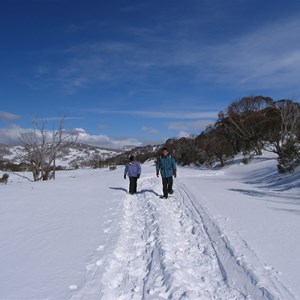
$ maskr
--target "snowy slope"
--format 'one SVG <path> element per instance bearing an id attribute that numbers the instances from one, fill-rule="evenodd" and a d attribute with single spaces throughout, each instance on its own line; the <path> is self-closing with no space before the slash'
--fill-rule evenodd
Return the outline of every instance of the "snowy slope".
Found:
<path id="1" fill-rule="evenodd" d="M 117 200 L 111 196 L 111 190 L 107 188 L 107 182 L 113 181 L 112 174 L 104 170 L 97 171 L 81 170 L 77 172 L 58 172 L 56 181 L 31 183 L 11 174 L 10 181 L 7 185 L 0 185 L 1 198 L 0 203 L 0 259 L 1 263 L 0 276 L 0 299 L 51 299 L 68 299 L 69 286 L 78 281 L 84 276 L 84 266 L 89 264 L 89 258 L 101 243 L 105 243 L 105 235 L 98 235 L 104 230 L 107 219 L 113 212 L 109 210 L 111 205 L 118 206 Z M 109 181 L 102 181 L 106 177 Z"/>
<path id="2" fill-rule="evenodd" d="M 161 192 L 161 180 L 155 177 L 153 163 L 144 164 L 142 177 L 138 182 L 139 194 L 132 196 L 127 194 L 128 181 L 123 179 L 123 166 L 114 171 L 104 169 L 58 172 L 56 181 L 32 183 L 11 175 L 9 184 L 0 186 L 0 237 L 2 242 L 0 246 L 0 299 L 179 299 L 299 299 L 300 293 L 299 280 L 300 254 L 299 236 L 300 230 L 299 207 L 299 179 L 297 174 L 278 181 L 273 157 L 266 157 L 250 165 L 234 165 L 218 171 L 200 170 L 193 168 L 179 168 L 174 185 L 175 195 L 166 200 L 158 199 Z M 276 183 L 271 182 L 272 175 Z"/>
<path id="3" fill-rule="evenodd" d="M 86 144 L 78 143 L 65 148 L 63 151 L 57 158 L 56 162 L 56 166 L 67 167 L 73 167 L 76 165 L 80 165 L 96 156 L 100 157 L 104 160 L 116 156 L 124 151 L 118 150 L 107 149 L 95 146 L 88 145 Z M 22 162 L 20 158 L 23 150 L 23 146 L 18 146 L 0 145 L 0 160 L 11 161 L 9 162 L 18 163 Z"/>

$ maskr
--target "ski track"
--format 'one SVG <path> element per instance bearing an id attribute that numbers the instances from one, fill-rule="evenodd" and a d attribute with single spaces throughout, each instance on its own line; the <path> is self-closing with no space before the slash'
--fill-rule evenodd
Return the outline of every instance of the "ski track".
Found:
<path id="1" fill-rule="evenodd" d="M 120 232 L 115 247 L 100 260 L 98 260 L 88 268 L 87 282 L 71 299 L 103 299 L 107 300 L 124 299 L 150 299 L 230 299 L 234 300 L 243 299 L 281 299 L 269 291 L 259 280 L 251 270 L 251 266 L 247 266 L 241 257 L 237 257 L 234 250 L 224 234 L 201 206 L 189 195 L 185 186 L 177 180 L 174 195 L 168 199 L 160 199 L 158 196 L 161 190 L 161 183 L 155 178 L 144 178 L 139 180 L 139 187 L 141 191 L 135 195 L 123 195 L 124 214 L 119 227 Z M 96 250 L 104 250 L 103 246 Z"/>

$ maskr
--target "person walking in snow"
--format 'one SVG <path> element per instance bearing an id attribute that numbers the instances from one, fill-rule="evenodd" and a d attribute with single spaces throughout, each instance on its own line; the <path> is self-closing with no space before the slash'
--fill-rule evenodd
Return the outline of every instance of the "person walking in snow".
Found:
<path id="1" fill-rule="evenodd" d="M 167 199 L 169 194 L 173 194 L 173 175 L 175 178 L 177 174 L 176 167 L 176 163 L 173 157 L 169 154 L 168 150 L 165 146 L 162 150 L 162 154 L 157 161 L 156 166 L 156 174 L 158 178 L 160 172 L 162 179 L 163 191 L 163 195 L 159 198 L 163 198 Z"/>
<path id="2" fill-rule="evenodd" d="M 129 193 L 132 195 L 136 193 L 137 191 L 137 181 L 141 174 L 141 167 L 139 163 L 139 162 L 136 161 L 134 156 L 132 154 L 129 158 L 129 162 L 126 164 L 124 172 L 124 179 L 126 179 L 127 174 L 129 178 Z"/>

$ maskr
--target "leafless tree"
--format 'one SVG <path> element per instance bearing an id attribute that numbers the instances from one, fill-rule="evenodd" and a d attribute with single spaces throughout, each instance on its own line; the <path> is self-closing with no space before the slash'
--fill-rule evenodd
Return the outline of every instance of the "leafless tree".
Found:
<path id="1" fill-rule="evenodd" d="M 274 107 L 268 117 L 269 121 L 270 121 L 268 125 L 265 129 L 266 133 L 266 139 L 269 143 L 265 145 L 265 150 L 278 154 L 282 151 L 282 147 L 287 144 L 292 144 L 296 143 L 300 141 L 300 107 L 299 103 L 294 102 L 291 100 L 287 100 L 283 99 L 285 100 L 280 100 L 275 103 Z"/>
<path id="2" fill-rule="evenodd" d="M 277 102 L 277 104 L 279 107 L 280 114 L 282 122 L 281 125 L 281 136 L 282 142 L 283 144 L 290 141 L 290 140 L 294 141 L 296 138 L 298 134 L 300 127 L 300 107 L 299 103 L 294 102 L 290 100 L 282 100 Z"/>
<path id="3" fill-rule="evenodd" d="M 273 148 L 273 152 L 278 153 L 278 168 L 279 172 L 284 173 L 290 173 L 294 171 L 296 167 L 300 164 L 300 107 L 299 103 L 284 99 L 276 102 L 277 111 L 280 117 L 281 123 L 280 121 L 281 126 L 276 139 L 274 139 Z"/>
<path id="4" fill-rule="evenodd" d="M 19 140 L 24 149 L 21 155 L 22 160 L 29 165 L 33 175 L 34 181 L 55 179 L 56 160 L 61 151 L 77 141 L 78 135 L 75 133 L 66 131 L 63 127 L 63 117 L 59 115 L 58 120 L 57 128 L 53 128 L 52 130 L 45 130 L 46 122 L 44 121 L 33 120 L 33 129 L 27 132 L 21 134 Z"/>

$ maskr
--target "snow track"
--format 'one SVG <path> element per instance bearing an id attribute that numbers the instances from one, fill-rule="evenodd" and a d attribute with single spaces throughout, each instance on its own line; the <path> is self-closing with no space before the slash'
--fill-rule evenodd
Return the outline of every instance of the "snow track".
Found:
<path id="1" fill-rule="evenodd" d="M 120 232 L 118 240 L 112 252 L 107 254 L 105 258 L 106 263 L 101 273 L 97 278 L 98 284 L 97 295 L 91 295 L 91 291 L 86 287 L 81 289 L 74 298 L 79 299 L 156 299 L 279 299 L 261 283 L 251 270 L 251 266 L 247 266 L 240 257 L 236 256 L 226 237 L 197 201 L 187 192 L 187 188 L 178 179 L 175 188 L 175 195 L 167 199 L 161 199 L 157 196 L 161 190 L 161 182 L 155 178 L 144 178 L 139 180 L 139 187 L 141 191 L 136 195 L 125 195 L 123 199 L 124 203 L 124 214 L 120 224 Z"/>
<path id="2" fill-rule="evenodd" d="M 187 193 L 187 189 L 183 184 L 179 184 L 178 191 L 183 204 L 190 219 L 197 223 L 198 225 L 203 227 L 208 241 L 210 242 L 213 250 L 215 259 L 217 260 L 223 281 L 233 290 L 239 291 L 240 294 L 246 299 L 292 299 L 293 297 L 288 291 L 276 278 L 267 279 L 273 277 L 270 271 L 264 270 L 260 277 L 256 275 L 251 265 L 247 265 L 242 256 L 236 255 L 234 250 L 226 236 L 199 203 Z M 244 240 L 244 246 L 243 253 L 247 252 L 247 256 L 255 256 L 255 254 Z M 272 286 L 272 292 L 268 289 Z M 259 259 L 256 256 L 255 261 Z M 276 280 L 276 284 L 272 282 Z"/>

